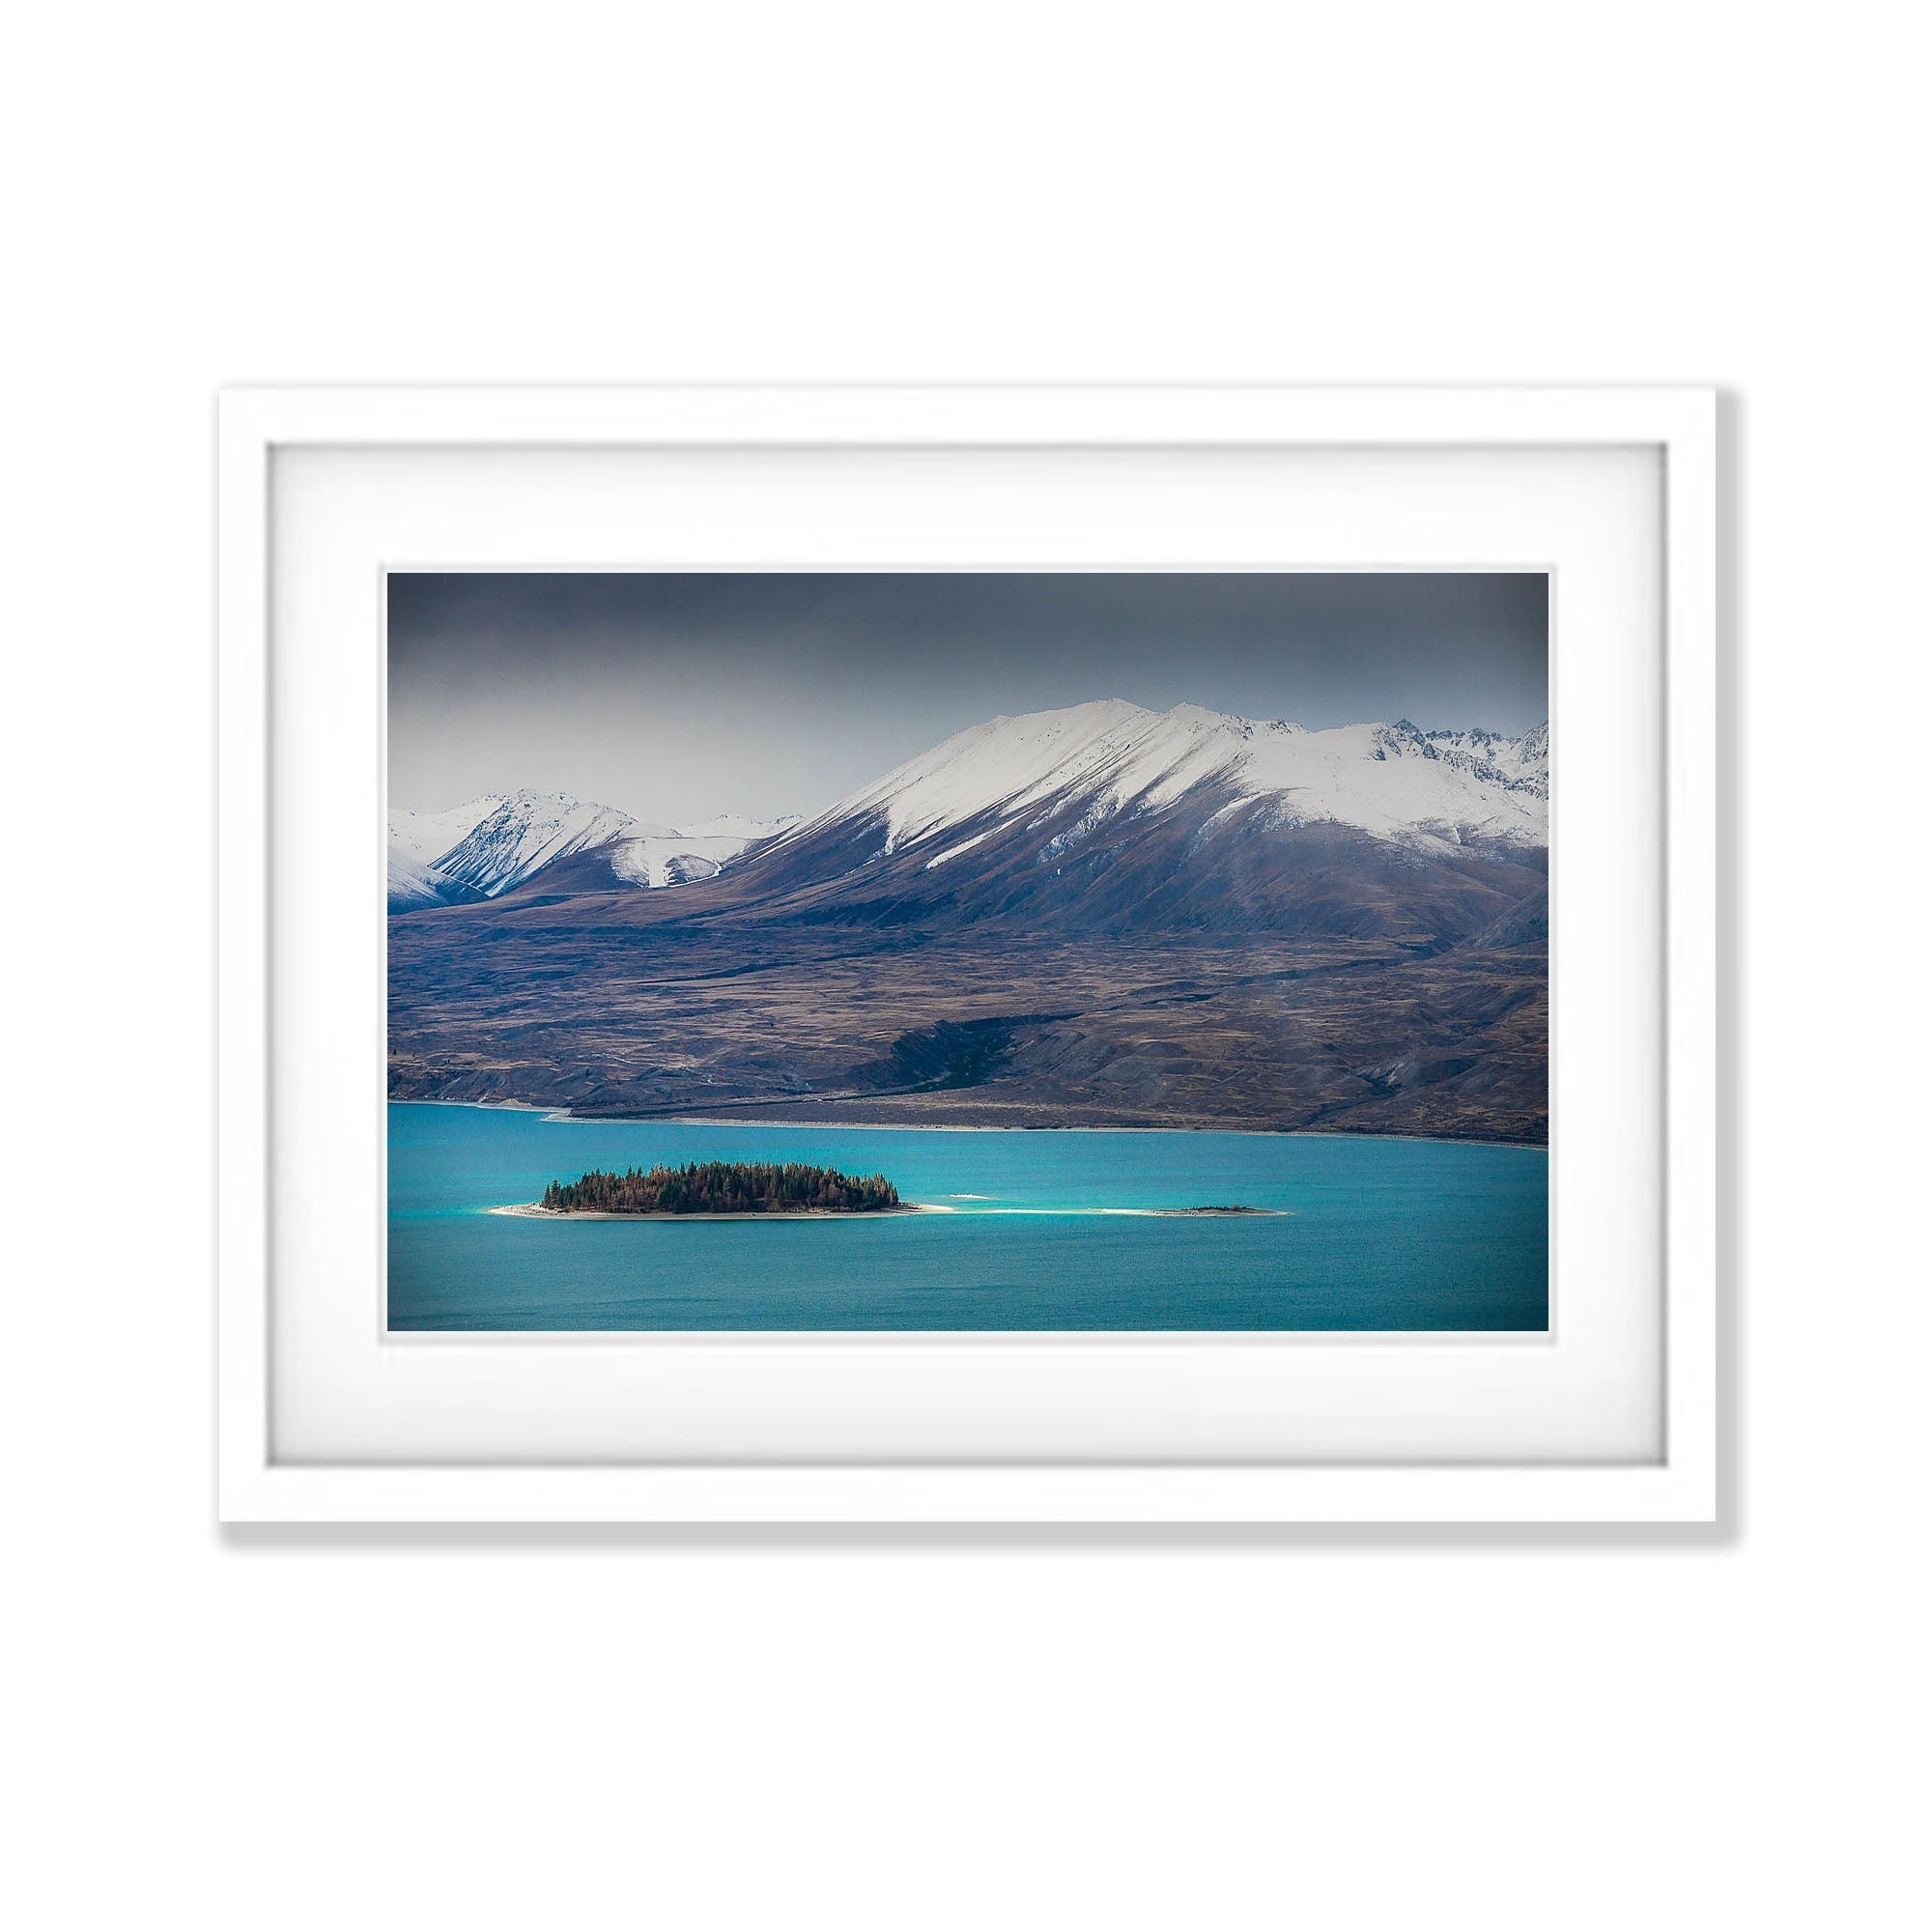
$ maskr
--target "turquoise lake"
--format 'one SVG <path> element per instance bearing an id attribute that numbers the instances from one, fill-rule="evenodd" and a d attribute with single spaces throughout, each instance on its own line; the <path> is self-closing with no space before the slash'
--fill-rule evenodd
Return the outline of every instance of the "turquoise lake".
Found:
<path id="1" fill-rule="evenodd" d="M 574 1121 L 513 1109 L 397 1103 L 389 1105 L 388 1324 L 392 1331 L 801 1330 L 1544 1330 L 1548 1324 L 1548 1158 L 1542 1149 L 1348 1137 L 1186 1132 L 991 1131 Z M 890 1178 L 905 1199 L 952 1212 L 728 1221 L 522 1219 L 489 1213 L 492 1207 L 534 1201 L 551 1179 L 686 1159 L 800 1160 Z M 1279 1211 L 1264 1216 L 1169 1218 L 1144 1210 L 1234 1204 Z"/>

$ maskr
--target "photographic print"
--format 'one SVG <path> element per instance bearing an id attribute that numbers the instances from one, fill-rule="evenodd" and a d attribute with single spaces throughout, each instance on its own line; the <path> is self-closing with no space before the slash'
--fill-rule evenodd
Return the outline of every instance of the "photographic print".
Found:
<path id="1" fill-rule="evenodd" d="M 1548 1298 L 1548 579 L 1544 573 L 407 573 L 387 575 L 387 1327 L 392 1331 L 1547 1331 Z"/>

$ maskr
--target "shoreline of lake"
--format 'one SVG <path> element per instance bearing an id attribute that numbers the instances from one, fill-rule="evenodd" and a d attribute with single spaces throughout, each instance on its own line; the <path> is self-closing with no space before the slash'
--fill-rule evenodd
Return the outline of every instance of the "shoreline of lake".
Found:
<path id="1" fill-rule="evenodd" d="M 1195 1122 L 1171 1125 L 1115 1124 L 1086 1122 L 1044 1125 L 1005 1125 L 992 1123 L 892 1122 L 836 1119 L 669 1114 L 597 1114 L 518 1100 L 469 1100 L 389 1096 L 386 1106 L 455 1107 L 535 1116 L 546 1123 L 595 1126 L 654 1125 L 711 1128 L 782 1128 L 792 1131 L 850 1131 L 889 1133 L 1038 1134 L 1212 1134 L 1268 1139 L 1304 1139 L 1369 1144 L 1380 1142 L 1447 1147 L 1502 1148 L 1549 1154 L 1550 1142 L 1399 1133 L 1370 1133 L 1308 1127 L 1256 1127 Z"/>

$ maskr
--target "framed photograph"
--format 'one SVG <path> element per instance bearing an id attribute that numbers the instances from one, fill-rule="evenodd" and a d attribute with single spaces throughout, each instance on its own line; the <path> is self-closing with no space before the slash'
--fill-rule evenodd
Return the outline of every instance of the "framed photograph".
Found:
<path id="1" fill-rule="evenodd" d="M 1700 390 L 702 389 L 235 391 L 221 398 L 221 1513 L 226 1520 L 886 1521 L 1710 1521 L 1718 1510 L 1715 1205 L 1715 398 Z"/>

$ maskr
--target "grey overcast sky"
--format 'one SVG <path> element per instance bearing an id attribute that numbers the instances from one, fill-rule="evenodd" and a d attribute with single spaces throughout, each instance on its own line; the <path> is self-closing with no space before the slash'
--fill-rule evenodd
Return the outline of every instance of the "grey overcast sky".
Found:
<path id="1" fill-rule="evenodd" d="M 388 582 L 388 738 L 391 805 L 437 810 L 490 791 L 565 790 L 654 821 L 688 824 L 730 810 L 759 816 L 814 811 L 958 730 L 989 718 L 1119 696 L 1159 710 L 1183 702 L 1312 727 L 1406 718 L 1425 728 L 1477 726 L 1518 733 L 1548 717 L 1548 578 L 1541 574 L 604 574 L 391 573 Z"/>

